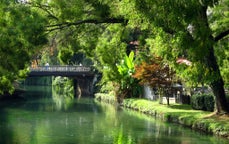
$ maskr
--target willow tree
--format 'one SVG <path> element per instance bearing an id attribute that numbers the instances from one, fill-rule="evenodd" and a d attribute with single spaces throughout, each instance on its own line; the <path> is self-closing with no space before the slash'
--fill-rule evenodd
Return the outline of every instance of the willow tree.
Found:
<path id="1" fill-rule="evenodd" d="M 27 6 L 20 2 L 13 0 L 4 0 L 0 2 L 0 94 L 3 94 L 5 92 L 13 92 L 14 88 L 13 87 L 12 82 L 20 76 L 26 74 L 22 70 L 26 68 L 30 63 L 30 58 L 35 50 L 41 48 L 39 47 L 47 42 L 45 37 L 44 32 L 45 19 L 36 11 Z"/>
<path id="2" fill-rule="evenodd" d="M 198 0 L 200 1 L 192 0 L 188 1 L 184 0 L 165 0 L 155 1 L 147 0 L 141 1 L 133 0 L 134 1 L 124 0 L 120 2 L 118 7 L 120 12 L 129 20 L 129 24 L 140 27 L 143 29 L 151 29 L 152 35 L 147 40 L 149 46 L 152 52 L 161 57 L 176 69 L 182 76 L 190 81 L 194 80 L 196 82 L 203 82 L 209 84 L 213 91 L 216 101 L 216 108 L 218 113 L 228 112 L 229 110 L 225 95 L 224 82 L 220 72 L 219 64 L 217 62 L 217 58 L 215 50 L 217 49 L 217 45 L 223 41 L 228 40 L 229 29 L 228 28 L 228 10 L 229 4 L 228 0 Z M 185 58 L 192 62 L 192 66 L 181 66 L 176 64 L 176 60 L 181 57 Z M 227 49 L 221 45 L 221 49 Z M 193 79 L 190 79 L 190 75 Z"/>

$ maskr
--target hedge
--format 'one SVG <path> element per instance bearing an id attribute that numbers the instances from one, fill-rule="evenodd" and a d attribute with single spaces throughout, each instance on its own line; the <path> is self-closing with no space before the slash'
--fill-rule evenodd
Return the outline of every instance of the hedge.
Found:
<path id="1" fill-rule="evenodd" d="M 199 110 L 214 111 L 215 103 L 214 96 L 209 94 L 196 94 L 198 95 L 193 95 L 191 98 L 191 105 L 193 109 Z"/>

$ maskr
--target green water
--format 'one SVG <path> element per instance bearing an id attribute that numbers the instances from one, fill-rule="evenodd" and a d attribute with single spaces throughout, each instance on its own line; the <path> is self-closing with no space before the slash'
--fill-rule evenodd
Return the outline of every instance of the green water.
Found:
<path id="1" fill-rule="evenodd" d="M 52 91 L 51 87 L 28 87 L 28 92 L 23 95 L 26 99 L 19 102 L 15 100 L 10 102 L 1 102 L 0 113 L 0 144 L 224 144 L 229 143 L 228 140 L 198 133 L 174 124 L 163 123 L 150 117 L 130 110 L 126 110 L 113 106 L 96 102 L 92 99 L 88 98 L 72 99 L 72 95 L 59 95 Z"/>

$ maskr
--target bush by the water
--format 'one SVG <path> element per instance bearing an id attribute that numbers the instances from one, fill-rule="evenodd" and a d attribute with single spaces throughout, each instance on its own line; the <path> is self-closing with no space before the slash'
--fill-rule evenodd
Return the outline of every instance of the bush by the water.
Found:
<path id="1" fill-rule="evenodd" d="M 199 110 L 203 110 L 204 108 L 204 97 L 201 95 L 194 95 L 192 96 L 191 97 L 191 105 L 193 109 Z"/>
<path id="2" fill-rule="evenodd" d="M 214 111 L 215 102 L 214 97 L 213 95 L 207 94 L 196 94 L 198 95 L 193 95 L 191 98 L 191 105 L 193 109 L 200 110 Z"/>
<path id="3" fill-rule="evenodd" d="M 212 95 L 204 95 L 204 105 L 206 110 L 209 111 L 214 111 L 215 101 L 214 96 Z"/>

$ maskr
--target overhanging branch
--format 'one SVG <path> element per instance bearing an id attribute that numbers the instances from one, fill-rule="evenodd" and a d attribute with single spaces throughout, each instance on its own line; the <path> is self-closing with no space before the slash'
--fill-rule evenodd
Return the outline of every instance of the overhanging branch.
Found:
<path id="1" fill-rule="evenodd" d="M 229 35 L 229 29 L 221 33 L 214 38 L 215 43 L 216 42 L 220 40 Z"/>
<path id="2" fill-rule="evenodd" d="M 58 19 L 53 13 L 50 9 L 51 9 L 51 7 L 47 5 L 42 4 L 34 2 L 27 2 L 27 1 L 23 3 L 30 5 L 32 7 L 40 9 L 46 13 L 47 13 L 48 17 L 51 18 L 58 20 Z"/>
<path id="3" fill-rule="evenodd" d="M 126 23 L 125 19 L 121 18 L 108 18 L 106 19 L 98 20 L 94 19 L 80 20 L 76 22 L 66 22 L 57 24 L 51 25 L 46 26 L 46 27 L 48 31 L 52 31 L 56 30 L 61 29 L 72 26 L 76 26 L 82 24 L 100 24 L 105 23 L 110 24 L 121 23 L 126 24 Z"/>

